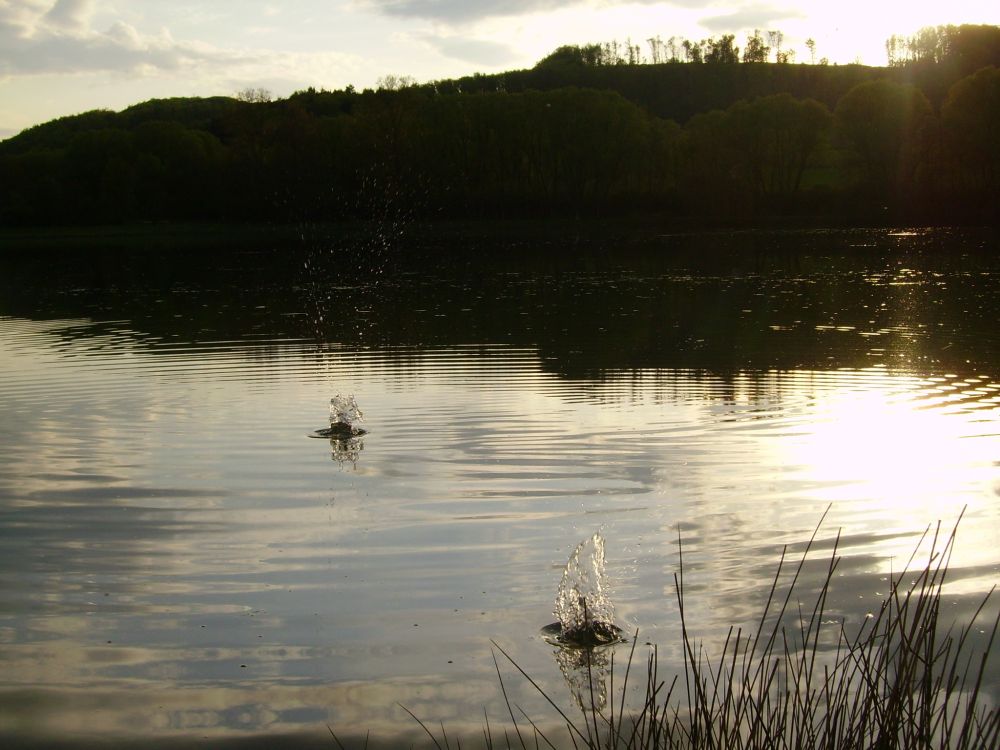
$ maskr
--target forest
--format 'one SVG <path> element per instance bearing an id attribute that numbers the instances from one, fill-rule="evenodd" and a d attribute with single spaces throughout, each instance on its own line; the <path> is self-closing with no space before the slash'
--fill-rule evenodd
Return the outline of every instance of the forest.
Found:
<path id="1" fill-rule="evenodd" d="M 561 47 L 530 69 L 419 84 L 404 77 L 387 77 L 377 89 L 303 90 L 279 100 L 258 89 L 228 97 L 153 99 L 118 112 L 97 110 L 40 124 L 0 143 L 0 224 L 8 227 L 172 221 L 329 221 L 372 218 L 607 216 L 652 215 L 714 221 L 753 222 L 788 216 L 826 222 L 996 223 L 1000 199 L 1000 141 L 992 130 L 1000 118 L 1000 26 L 943 26 L 887 40 L 887 67 L 798 62 L 756 31 L 739 50 L 732 35 L 700 41 L 648 39 L 648 55 L 630 43 Z"/>

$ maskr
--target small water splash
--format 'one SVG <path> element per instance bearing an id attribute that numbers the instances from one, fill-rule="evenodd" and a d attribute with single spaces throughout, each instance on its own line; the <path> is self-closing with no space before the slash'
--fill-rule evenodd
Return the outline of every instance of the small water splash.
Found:
<path id="1" fill-rule="evenodd" d="M 330 427 L 326 429 L 316 430 L 310 437 L 325 438 L 340 438 L 345 439 L 366 434 L 366 430 L 360 427 L 360 422 L 364 421 L 364 415 L 358 406 L 354 394 L 345 396 L 338 394 L 330 400 Z"/>
<path id="2" fill-rule="evenodd" d="M 354 395 L 343 396 L 338 394 L 330 400 L 330 420 L 331 426 L 338 425 L 343 425 L 356 431 L 358 429 L 358 423 L 364 421 L 364 417 L 363 413 L 358 406 Z"/>
<path id="3" fill-rule="evenodd" d="M 597 532 L 577 546 L 566 564 L 557 593 L 554 612 L 559 621 L 545 628 L 546 634 L 555 635 L 555 640 L 561 644 L 588 647 L 621 641 L 621 630 L 614 623 L 614 605 L 609 597 L 605 571 L 605 548 L 603 536 Z"/>

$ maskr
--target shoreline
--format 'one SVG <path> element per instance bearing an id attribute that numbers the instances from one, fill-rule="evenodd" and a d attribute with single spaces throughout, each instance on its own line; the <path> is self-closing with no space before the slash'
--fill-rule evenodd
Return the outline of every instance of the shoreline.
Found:
<path id="1" fill-rule="evenodd" d="M 785 217 L 756 222 L 718 221 L 639 214 L 634 216 L 588 217 L 436 219 L 394 223 L 391 228 L 396 238 L 385 239 L 382 222 L 357 220 L 337 222 L 151 222 L 116 224 L 21 227 L 0 227 L 0 255 L 21 250 L 128 250 L 167 251 L 244 249 L 263 250 L 293 243 L 306 247 L 371 241 L 376 235 L 385 250 L 394 243 L 432 245 L 438 242 L 471 242 L 503 245 L 530 242 L 558 243 L 570 246 L 616 240 L 639 243 L 672 237 L 719 234 L 779 234 L 787 232 L 910 231 L 921 229 L 955 229 L 996 232 L 996 226 L 966 223 L 917 225 L 901 222 L 830 221 L 815 217 Z"/>

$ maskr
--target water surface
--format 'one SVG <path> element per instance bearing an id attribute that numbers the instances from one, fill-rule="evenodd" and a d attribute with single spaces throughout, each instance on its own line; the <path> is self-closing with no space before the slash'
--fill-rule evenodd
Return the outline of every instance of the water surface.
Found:
<path id="1" fill-rule="evenodd" d="M 679 641 L 674 584 L 681 535 L 690 620 L 709 645 L 758 614 L 784 544 L 799 552 L 825 510 L 812 586 L 839 531 L 842 554 L 830 614 L 858 624 L 877 603 L 928 525 L 964 516 L 946 590 L 948 607 L 961 620 L 1000 577 L 1000 248 L 992 236 L 968 232 L 853 232 L 670 236 L 641 246 L 465 248 L 410 259 L 311 245 L 205 257 L 109 252 L 82 259 L 56 254 L 28 258 L 4 251 L 0 325 L 0 736 L 19 742 L 244 740 L 261 736 L 328 743 L 327 723 L 341 735 L 397 738 L 415 727 L 398 702 L 457 736 L 478 734 L 484 708 L 498 724 L 506 717 L 489 644 L 497 641 L 568 707 L 573 704 L 557 650 L 543 639 L 564 563 L 579 541 L 603 533 L 618 625 L 659 646 L 664 671 L 677 667 Z M 327 422 L 329 399 L 355 393 L 369 432 L 349 444 L 306 438 Z M 507 688 L 528 711 L 549 718 L 543 703 L 512 675 Z"/>

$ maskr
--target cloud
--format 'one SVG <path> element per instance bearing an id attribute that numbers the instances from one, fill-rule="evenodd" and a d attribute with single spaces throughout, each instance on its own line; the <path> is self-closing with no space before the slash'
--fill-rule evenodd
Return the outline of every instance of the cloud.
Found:
<path id="1" fill-rule="evenodd" d="M 555 9 L 580 4 L 581 0 L 360 0 L 360 4 L 384 15 L 458 22 L 476 20 L 489 17 L 518 15 Z"/>
<path id="2" fill-rule="evenodd" d="M 143 33 L 123 21 L 117 21 L 104 31 L 94 30 L 90 25 L 94 9 L 93 0 L 57 0 L 53 5 L 27 0 L 21 3 L 0 5 L 0 76 L 53 73 L 76 73 L 105 71 L 122 72 L 147 71 L 151 69 L 174 70 L 203 62 L 236 63 L 247 59 L 247 55 L 195 43 L 179 43 L 165 30 L 153 35 Z"/>
<path id="3" fill-rule="evenodd" d="M 427 35 L 421 38 L 444 56 L 462 61 L 485 66 L 500 66 L 519 59 L 517 52 L 507 45 L 499 42 L 455 36 L 437 36 Z"/>
<path id="4" fill-rule="evenodd" d="M 356 0 L 358 5 L 384 15 L 397 17 L 416 18 L 455 23 L 470 22 L 492 17 L 525 15 L 580 6 L 651 5 L 657 4 L 686 7 L 698 7 L 710 4 L 710 0 L 615 0 Z"/>
<path id="5" fill-rule="evenodd" d="M 224 84 L 223 90 L 233 91 L 249 85 L 262 86 L 276 92 L 289 92 L 310 85 L 320 87 L 349 84 L 357 76 L 371 67 L 358 55 L 336 52 L 294 52 L 266 51 L 253 59 L 247 58 L 230 64 L 218 66 L 216 77 Z"/>
<path id="6" fill-rule="evenodd" d="M 94 11 L 94 0 L 58 0 L 44 16 L 43 21 L 50 26 L 75 31 L 84 31 L 88 28 L 90 19 Z"/>
<path id="7" fill-rule="evenodd" d="M 731 13 L 713 16 L 699 20 L 700 25 L 714 32 L 730 33 L 745 29 L 763 29 L 769 27 L 773 28 L 780 21 L 790 19 L 804 18 L 804 14 L 797 10 L 789 8 L 778 8 L 771 6 L 750 6 Z"/>
<path id="8" fill-rule="evenodd" d="M 19 3 L 0 3 L 0 77 L 58 74 L 84 74 L 107 73 L 140 74 L 190 72 L 193 78 L 239 83 L 269 81 L 290 87 L 304 83 L 313 84 L 363 70 L 363 64 L 356 55 L 333 52 L 309 53 L 229 49 L 195 41 L 178 41 L 165 28 L 151 35 L 119 19 L 103 31 L 92 28 L 93 0 L 24 0 Z"/>

